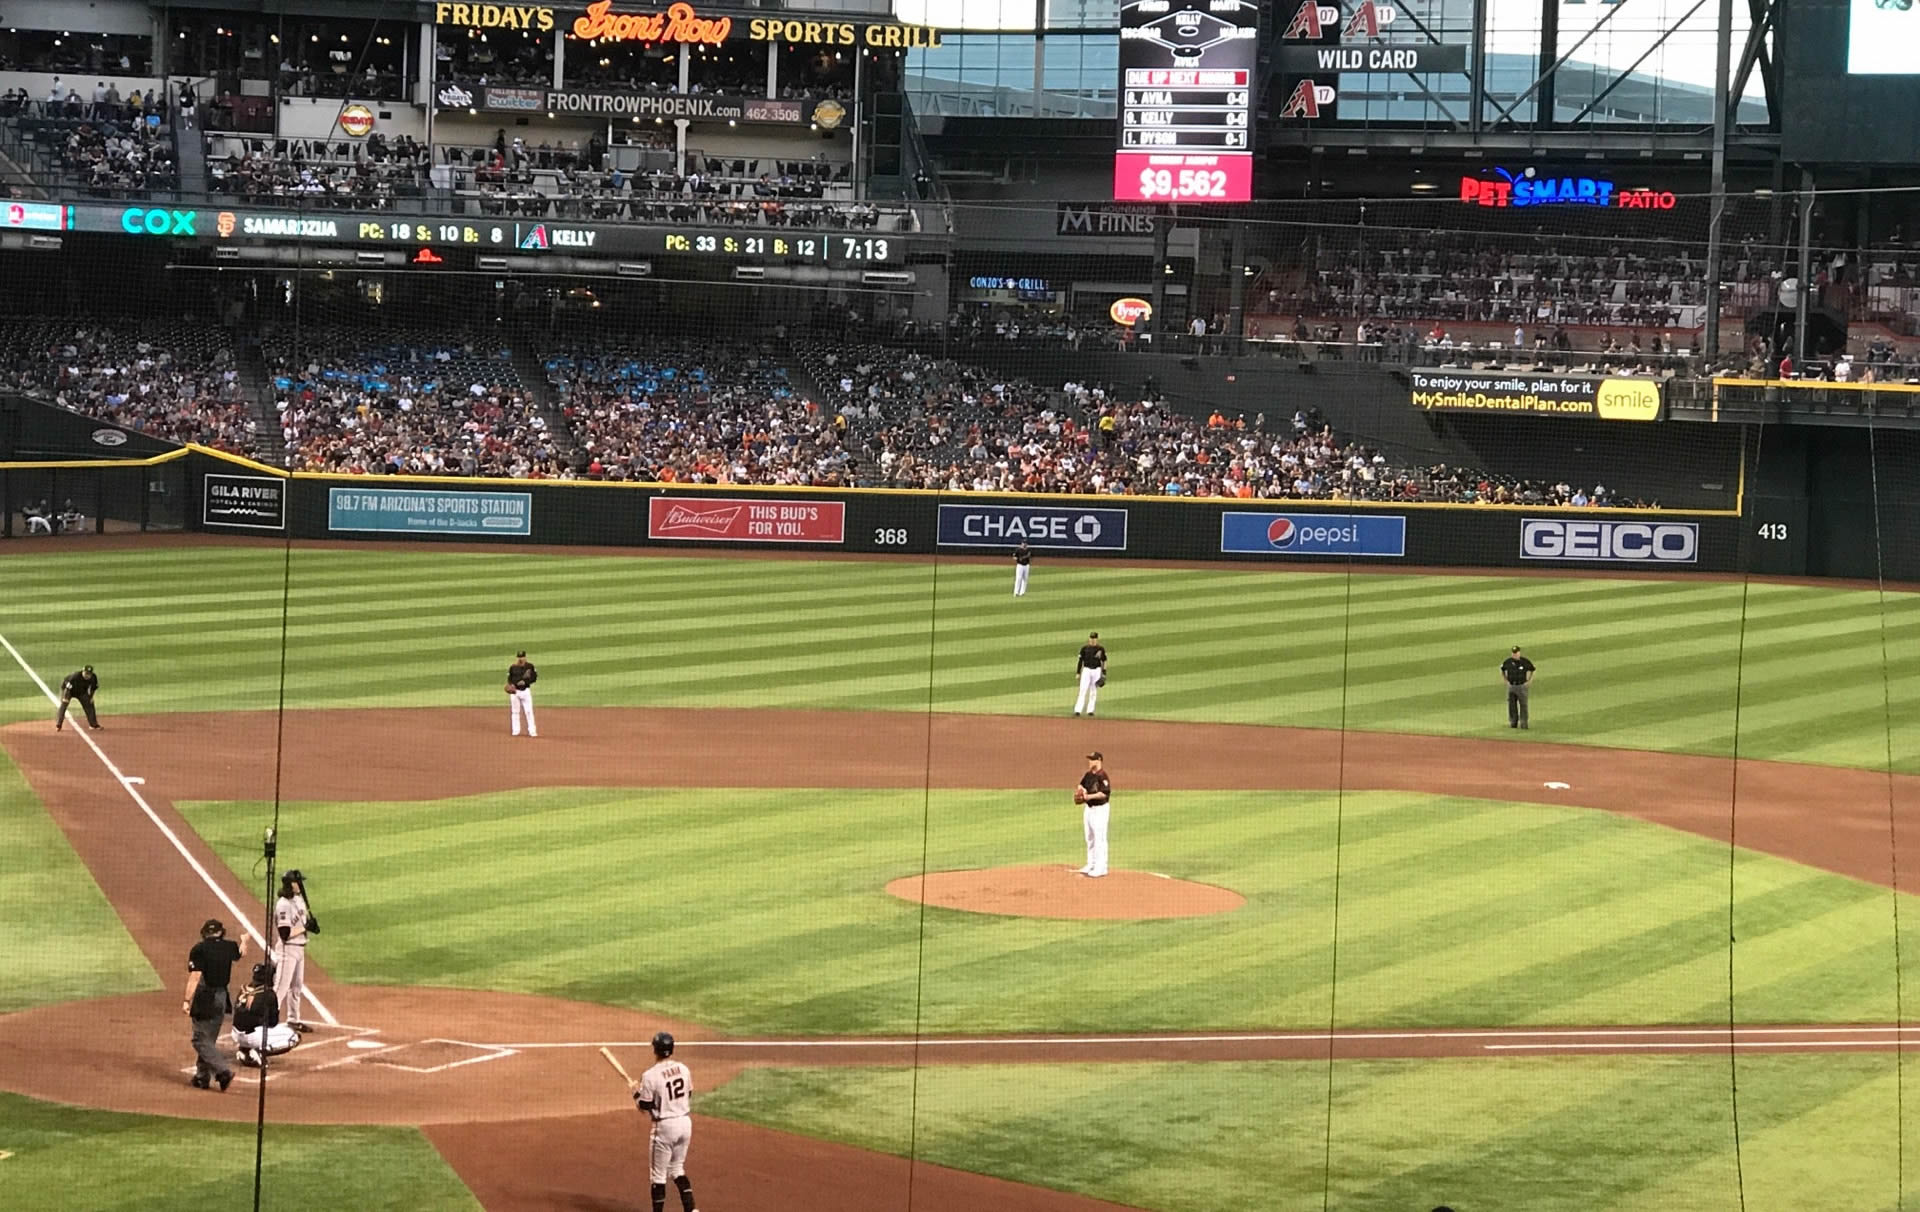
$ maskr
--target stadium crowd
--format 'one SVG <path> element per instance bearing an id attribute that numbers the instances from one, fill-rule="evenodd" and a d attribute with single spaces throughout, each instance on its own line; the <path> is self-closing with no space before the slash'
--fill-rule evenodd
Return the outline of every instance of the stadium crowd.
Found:
<path id="1" fill-rule="evenodd" d="M 531 395 L 519 384 L 506 351 L 424 334 L 386 334 L 374 339 L 361 331 L 304 334 L 297 343 L 283 336 L 268 340 L 263 349 L 290 468 L 376 474 L 432 474 L 542 478 L 568 474 L 569 467 Z"/>
<path id="2" fill-rule="evenodd" d="M 106 325 L 47 321 L 0 322 L 0 383 L 25 394 L 40 396 L 69 409 L 164 440 L 196 443 L 237 454 L 254 454 L 256 424 L 238 380 L 233 350 L 201 329 L 165 328 L 149 333 L 125 332 Z"/>
<path id="3" fill-rule="evenodd" d="M 309 329 L 268 336 L 262 347 L 266 392 L 290 468 L 351 473 L 576 478 L 676 483 L 907 487 L 945 491 L 1166 495 L 1274 500 L 1427 500 L 1555 505 L 1624 503 L 1605 487 L 1513 480 L 1475 469 L 1431 465 L 1338 432 L 1309 404 L 1268 414 L 1196 414 L 1174 407 L 1151 387 L 1130 393 L 1083 381 L 1047 388 L 955 360 L 879 343 L 787 341 L 778 329 L 763 343 L 682 340 L 559 348 L 542 361 L 553 410 L 547 414 L 498 344 L 446 334 Z M 260 444 L 230 349 L 184 350 L 98 328 L 12 333 L 1 368 L 10 382 L 76 410 L 162 437 L 251 454 Z"/>

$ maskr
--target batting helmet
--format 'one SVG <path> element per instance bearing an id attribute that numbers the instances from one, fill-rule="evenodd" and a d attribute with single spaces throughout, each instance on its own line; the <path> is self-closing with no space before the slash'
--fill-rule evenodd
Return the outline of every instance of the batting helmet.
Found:
<path id="1" fill-rule="evenodd" d="M 668 1032 L 662 1031 L 657 1033 L 652 1040 L 652 1048 L 656 1055 L 663 1058 L 671 1055 L 675 1047 L 674 1037 Z"/>
<path id="2" fill-rule="evenodd" d="M 290 886 L 295 883 L 304 883 L 304 874 L 298 869 L 291 869 L 282 874 L 281 881 L 284 886 Z"/>
<path id="3" fill-rule="evenodd" d="M 209 939 L 221 937 L 225 934 L 224 924 L 217 919 L 210 919 L 205 921 L 200 929 L 200 934 L 203 939 Z"/>

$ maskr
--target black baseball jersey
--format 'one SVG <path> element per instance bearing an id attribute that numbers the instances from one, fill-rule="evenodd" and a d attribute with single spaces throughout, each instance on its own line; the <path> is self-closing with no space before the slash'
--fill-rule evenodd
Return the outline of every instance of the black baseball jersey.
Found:
<path id="1" fill-rule="evenodd" d="M 537 681 L 538 674 L 533 664 L 527 661 L 516 661 L 507 671 L 507 683 L 517 689 L 527 689 Z"/>
<path id="2" fill-rule="evenodd" d="M 1103 645 L 1090 642 L 1081 648 L 1079 654 L 1079 667 L 1083 669 L 1092 668 L 1104 668 L 1107 662 L 1107 655 Z"/>
<path id="3" fill-rule="evenodd" d="M 1081 778 L 1080 785 L 1085 793 L 1086 803 L 1094 805 L 1106 804 L 1110 798 L 1111 783 L 1108 773 L 1103 769 L 1098 771 L 1089 770 Z"/>
<path id="4" fill-rule="evenodd" d="M 67 676 L 61 683 L 62 694 L 89 700 L 98 690 L 98 676 L 83 669 Z"/>
<path id="5" fill-rule="evenodd" d="M 223 990 L 229 986 L 232 965 L 240 959 L 240 948 L 234 941 L 223 937 L 204 939 L 195 944 L 189 952 L 188 969 L 202 974 L 202 986 Z"/>
<path id="6" fill-rule="evenodd" d="M 244 992 L 234 1011 L 233 1026 L 242 1032 L 251 1031 L 263 1026 L 274 1027 L 280 1024 L 280 1009 L 277 996 L 271 986 L 250 990 L 251 996 Z"/>
<path id="7" fill-rule="evenodd" d="M 1529 659 L 1523 656 L 1510 656 L 1501 663 L 1501 673 L 1506 682 L 1511 685 L 1523 685 L 1535 670 L 1535 666 Z"/>
<path id="8" fill-rule="evenodd" d="M 1031 549 L 1024 543 L 1014 551 L 1014 557 L 1017 565 L 1026 566 L 1031 564 Z"/>

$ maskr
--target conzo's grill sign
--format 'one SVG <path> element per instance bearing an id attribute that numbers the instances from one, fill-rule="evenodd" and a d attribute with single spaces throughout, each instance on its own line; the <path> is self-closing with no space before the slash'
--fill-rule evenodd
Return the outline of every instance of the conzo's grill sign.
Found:
<path id="1" fill-rule="evenodd" d="M 832 46 L 864 45 L 871 48 L 937 48 L 943 44 L 936 28 L 885 22 L 868 23 L 755 17 L 738 24 L 732 16 L 704 17 L 691 3 L 677 2 L 660 11 L 616 11 L 612 0 L 596 0 L 568 22 L 562 11 L 551 7 L 501 4 L 440 2 L 434 5 L 435 24 L 482 30 L 520 30 L 545 33 L 563 26 L 574 38 L 591 41 L 709 44 L 725 42 L 743 28 L 749 41 Z"/>

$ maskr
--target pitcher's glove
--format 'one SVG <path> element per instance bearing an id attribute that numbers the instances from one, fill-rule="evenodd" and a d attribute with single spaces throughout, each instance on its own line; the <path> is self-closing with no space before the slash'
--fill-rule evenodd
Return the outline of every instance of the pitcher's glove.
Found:
<path id="1" fill-rule="evenodd" d="M 1086 802 L 1086 792 L 1084 788 L 1076 788 L 1073 793 L 1073 802 L 1079 805 L 1084 805 Z"/>
<path id="2" fill-rule="evenodd" d="M 505 686 L 505 693 L 510 695 L 515 692 L 516 688 L 513 684 L 509 683 Z"/>
<path id="3" fill-rule="evenodd" d="M 1099 688 L 1104 688 L 1107 683 L 1107 676 L 1103 673 L 1098 679 L 1095 686 Z"/>

